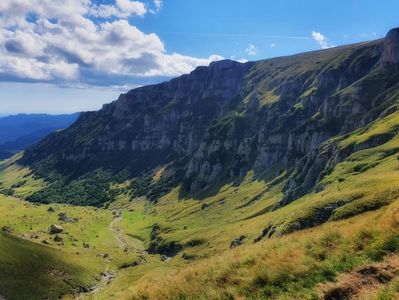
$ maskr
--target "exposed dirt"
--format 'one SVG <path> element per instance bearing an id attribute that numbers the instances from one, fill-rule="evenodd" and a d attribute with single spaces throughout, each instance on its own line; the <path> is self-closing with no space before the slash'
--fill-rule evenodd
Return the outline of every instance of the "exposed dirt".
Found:
<path id="1" fill-rule="evenodd" d="M 112 221 L 109 226 L 110 230 L 114 233 L 115 238 L 118 243 L 118 246 L 126 252 L 133 250 L 144 252 L 144 247 L 141 241 L 132 237 L 126 235 L 123 231 L 118 225 L 122 218 L 122 212 L 116 209 L 113 213 L 114 217 Z M 109 270 L 102 273 L 96 278 L 98 284 L 80 293 L 79 293 L 78 297 L 87 294 L 91 295 L 95 294 L 99 292 L 107 285 L 111 284 L 117 275 L 116 271 Z M 5 300 L 3 299 L 0 298 L 0 300 Z"/>
<path id="2" fill-rule="evenodd" d="M 399 277 L 399 256 L 391 256 L 380 263 L 376 263 L 361 267 L 358 268 L 351 272 L 340 275 L 335 282 L 322 284 L 318 286 L 319 299 L 330 300 L 339 300 L 364 299 L 365 294 L 370 294 L 371 291 L 376 290 L 383 285 L 389 282 L 396 277 Z"/>
<path id="3" fill-rule="evenodd" d="M 115 209 L 114 214 L 114 218 L 112 222 L 110 224 L 110 228 L 111 230 L 114 234 L 115 238 L 117 241 L 120 248 L 127 252 L 132 250 L 137 251 L 141 253 L 144 253 L 144 249 L 145 249 L 143 244 L 140 240 L 133 237 L 125 234 L 122 229 L 118 226 L 118 223 L 122 220 L 122 216 L 120 211 Z"/>
<path id="4" fill-rule="evenodd" d="M 100 282 L 99 283 L 99 284 L 91 288 L 89 292 L 90 294 L 94 294 L 99 292 L 105 286 L 111 283 L 114 279 L 116 275 L 115 274 L 113 271 L 106 271 L 102 273 L 95 279 Z"/>

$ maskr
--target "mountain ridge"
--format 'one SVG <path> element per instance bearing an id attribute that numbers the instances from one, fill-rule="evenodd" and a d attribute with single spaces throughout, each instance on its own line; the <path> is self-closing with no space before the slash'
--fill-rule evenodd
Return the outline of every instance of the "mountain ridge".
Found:
<path id="1" fill-rule="evenodd" d="M 168 171 L 163 179 L 168 186 L 182 185 L 183 192 L 194 193 L 210 190 L 226 180 L 241 180 L 249 170 L 275 177 L 284 170 L 292 174 L 286 178 L 283 205 L 311 191 L 329 170 L 353 151 L 348 148 L 339 151 L 335 142 L 329 148 L 321 149 L 321 144 L 334 136 L 347 134 L 376 119 L 393 104 L 392 95 L 380 96 L 382 89 L 395 91 L 397 69 L 395 65 L 379 63 L 386 52 L 392 52 L 390 38 L 255 62 L 243 63 L 227 60 L 213 63 L 208 67 L 200 67 L 190 73 L 163 83 L 138 88 L 121 95 L 118 100 L 104 106 L 100 111 L 85 113 L 68 129 L 60 133 L 54 133 L 35 147 L 27 150 L 21 162 L 30 165 L 37 165 L 51 157 L 50 168 L 72 179 L 100 168 L 116 173 L 128 170 L 130 177 L 143 177 L 157 167 L 167 165 Z M 374 84 L 375 91 L 366 89 Z"/>

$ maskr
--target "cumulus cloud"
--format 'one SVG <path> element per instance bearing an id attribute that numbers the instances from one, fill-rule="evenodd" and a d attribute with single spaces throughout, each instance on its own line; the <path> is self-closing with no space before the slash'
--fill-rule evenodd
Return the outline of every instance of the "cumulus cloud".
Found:
<path id="1" fill-rule="evenodd" d="M 111 4 L 99 5 L 90 0 L 0 0 L 0 81 L 35 81 L 74 86 L 79 85 L 135 85 L 154 77 L 170 77 L 189 72 L 197 66 L 206 65 L 213 61 L 223 59 L 216 55 L 205 58 L 197 58 L 175 53 L 168 53 L 161 39 L 154 33 L 145 33 L 128 21 L 145 15 L 148 11 L 143 2 L 127 0 L 116 0 Z M 161 0 L 156 0 L 153 7 L 160 9 L 162 5 Z"/>
<path id="2" fill-rule="evenodd" d="M 250 56 L 256 56 L 257 54 L 258 49 L 257 48 L 255 45 L 251 44 L 250 43 L 246 49 L 245 48 L 246 53 Z"/>
<path id="3" fill-rule="evenodd" d="M 316 31 L 313 31 L 311 37 L 319 44 L 322 49 L 326 49 L 328 48 L 335 47 L 334 45 L 329 42 L 327 37 L 321 33 Z"/>
<path id="4" fill-rule="evenodd" d="M 90 14 L 94 16 L 105 18 L 114 17 L 122 18 L 126 18 L 132 15 L 142 16 L 147 13 L 147 9 L 143 3 L 138 1 L 122 0 L 116 0 L 114 5 L 104 5 L 104 4 L 97 6 L 93 5 L 90 9 Z"/>

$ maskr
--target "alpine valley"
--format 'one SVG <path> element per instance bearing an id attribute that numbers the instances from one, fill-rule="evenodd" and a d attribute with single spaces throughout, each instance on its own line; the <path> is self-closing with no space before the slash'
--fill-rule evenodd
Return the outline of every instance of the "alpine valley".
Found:
<path id="1" fill-rule="evenodd" d="M 170 81 L 131 90 L 97 112 L 85 112 L 68 128 L 52 133 L 37 144 L 0 163 L 0 298 L 11 299 L 314 299 L 399 299 L 399 29 L 392 29 L 384 39 L 254 62 L 218 61 Z"/>

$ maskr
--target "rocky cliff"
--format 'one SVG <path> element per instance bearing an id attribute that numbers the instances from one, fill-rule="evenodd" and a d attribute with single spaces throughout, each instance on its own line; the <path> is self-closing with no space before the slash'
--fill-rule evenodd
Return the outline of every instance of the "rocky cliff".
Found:
<path id="1" fill-rule="evenodd" d="M 395 105 L 399 96 L 399 28 L 389 32 L 386 39 L 244 64 L 228 60 L 213 63 L 208 67 L 199 67 L 191 73 L 161 84 L 138 88 L 121 95 L 118 100 L 105 106 L 99 111 L 82 114 L 78 121 L 66 130 L 52 134 L 38 145 L 26 151 L 21 163 L 31 166 L 38 175 L 44 177 L 55 173 L 72 180 L 99 169 L 115 174 L 124 174 L 130 178 L 147 178 L 152 171 L 160 167 L 166 168 L 160 181 L 168 182 L 168 187 L 181 185 L 182 192 L 191 194 L 216 188 L 223 182 L 239 181 L 252 169 L 258 178 L 282 176 L 285 183 L 283 199 L 279 205 L 284 205 L 313 190 L 323 188 L 318 183 L 334 166 L 360 147 L 368 148 L 384 141 L 390 136 L 377 137 L 360 145 L 339 146 L 340 138 L 366 127 L 373 121 L 397 109 Z M 150 183 L 148 189 L 157 188 Z"/>
<path id="2" fill-rule="evenodd" d="M 390 30 L 385 39 L 384 44 L 384 49 L 381 58 L 381 62 L 385 64 L 393 63 L 394 64 L 399 63 L 399 29 L 395 28 L 397 29 L 394 29 Z"/>

